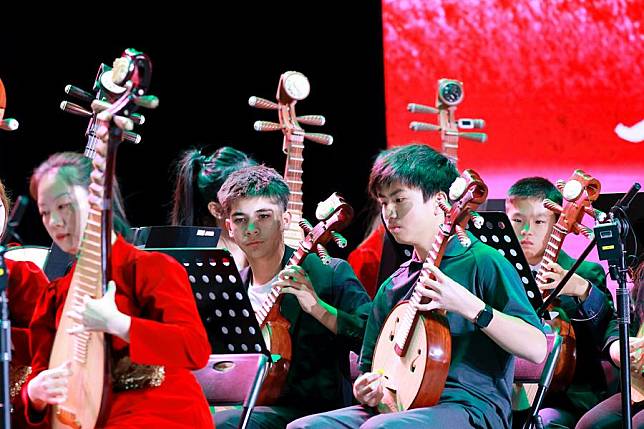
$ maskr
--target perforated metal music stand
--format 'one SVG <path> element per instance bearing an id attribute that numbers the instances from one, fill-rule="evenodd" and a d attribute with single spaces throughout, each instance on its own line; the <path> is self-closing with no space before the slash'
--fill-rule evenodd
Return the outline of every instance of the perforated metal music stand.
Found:
<path id="1" fill-rule="evenodd" d="M 194 373 L 203 389 L 210 404 L 226 404 L 243 402 L 243 410 L 238 428 L 244 428 L 248 421 L 271 360 L 253 309 L 232 256 L 226 249 L 216 248 L 145 248 L 168 254 L 181 263 L 187 271 L 199 313 L 206 330 L 211 346 L 211 354 L 207 366 Z"/>
<path id="2" fill-rule="evenodd" d="M 494 211 L 478 211 L 485 221 L 479 229 L 475 226 L 472 220 L 468 223 L 468 230 L 482 242 L 494 248 L 512 264 L 519 274 L 528 299 L 535 310 L 543 304 L 543 299 L 516 235 L 506 213 Z M 559 357 L 561 345 L 561 337 L 557 334 L 546 334 L 549 352 L 547 358 L 540 364 L 533 364 L 522 359 L 517 359 L 514 381 L 518 383 L 538 383 L 538 389 L 534 399 L 531 404 L 528 418 L 525 428 L 533 427 L 538 418 L 538 412 L 549 387 L 556 364 Z M 549 318 L 547 311 L 544 317 Z"/>
<path id="3" fill-rule="evenodd" d="M 468 224 L 468 230 L 482 242 L 494 248 L 512 264 L 520 276 L 523 285 L 528 299 L 535 310 L 540 307 L 543 302 L 540 292 L 524 254 L 508 217 L 505 212 L 490 211 L 484 212 L 482 211 L 478 213 L 483 217 L 484 222 L 481 228 L 477 228 L 471 220 Z"/>

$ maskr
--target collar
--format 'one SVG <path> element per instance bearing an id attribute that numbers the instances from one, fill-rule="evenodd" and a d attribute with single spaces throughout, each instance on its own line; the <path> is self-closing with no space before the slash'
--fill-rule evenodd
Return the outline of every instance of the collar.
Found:
<path id="1" fill-rule="evenodd" d="M 467 231 L 466 232 L 471 241 L 471 243 L 469 247 L 462 246 L 455 233 L 448 240 L 443 256 L 443 258 L 447 258 L 456 257 L 462 255 L 466 252 L 479 241 L 471 232 Z M 408 267 L 414 265 L 421 265 L 424 263 L 414 249 L 411 259 L 402 264 L 401 267 Z"/>
<path id="2" fill-rule="evenodd" d="M 240 271 L 240 276 L 243 284 L 249 287 L 252 277 L 252 271 L 250 266 L 247 266 Z M 280 261 L 280 269 L 284 268 L 293 254 L 294 254 L 296 250 L 286 245 L 284 253 L 281 263 Z"/>

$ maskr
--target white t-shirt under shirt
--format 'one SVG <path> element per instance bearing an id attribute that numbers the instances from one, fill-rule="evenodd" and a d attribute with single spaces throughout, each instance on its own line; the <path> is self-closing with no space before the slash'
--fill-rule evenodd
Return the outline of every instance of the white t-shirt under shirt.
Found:
<path id="1" fill-rule="evenodd" d="M 273 284 L 278 279 L 277 275 L 268 282 L 264 284 L 258 285 L 253 285 L 252 278 L 251 279 L 248 290 L 248 295 L 254 311 L 257 312 L 258 310 L 266 300 L 267 296 L 271 289 Z"/>

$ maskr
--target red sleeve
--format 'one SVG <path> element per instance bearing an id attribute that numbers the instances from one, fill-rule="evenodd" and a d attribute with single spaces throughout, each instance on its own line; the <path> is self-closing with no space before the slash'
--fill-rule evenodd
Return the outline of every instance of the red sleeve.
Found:
<path id="1" fill-rule="evenodd" d="M 65 302 L 57 295 L 57 290 L 60 285 L 61 279 L 50 284 L 41 295 L 33 312 L 33 316 L 29 326 L 30 334 L 30 346 L 32 358 L 31 362 L 32 372 L 27 382 L 23 385 L 22 393 L 22 400 L 27 420 L 30 424 L 36 424 L 47 418 L 49 414 L 47 407 L 44 413 L 34 413 L 32 408 L 29 406 L 30 402 L 27 393 L 27 386 L 30 380 L 44 370 L 48 369 L 50 356 L 56 333 L 56 316 L 58 309 Z"/>
<path id="2" fill-rule="evenodd" d="M 158 253 L 145 253 L 141 252 L 136 259 L 136 297 L 143 311 L 142 318 L 132 317 L 130 332 L 130 356 L 133 362 L 141 364 L 160 365 L 185 368 L 192 370 L 203 368 L 206 364 L 211 350 L 204 327 L 199 316 L 186 271 L 177 261 L 168 256 Z"/>
<path id="3" fill-rule="evenodd" d="M 29 351 L 29 332 L 28 327 L 37 302 L 49 283 L 47 278 L 41 270 L 32 262 L 14 261 L 7 259 L 6 261 L 9 272 L 9 287 L 7 293 L 12 330 L 11 329 L 12 342 L 14 350 L 12 359 L 17 362 L 28 365 L 31 359 Z"/>

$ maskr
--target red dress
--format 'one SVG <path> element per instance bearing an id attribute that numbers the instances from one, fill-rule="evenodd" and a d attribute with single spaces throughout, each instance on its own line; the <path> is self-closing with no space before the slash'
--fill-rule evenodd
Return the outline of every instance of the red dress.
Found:
<path id="1" fill-rule="evenodd" d="M 381 223 L 358 247 L 349 254 L 348 261 L 352 267 L 356 275 L 371 298 L 373 299 L 379 287 L 378 281 L 378 277 L 385 233 L 385 226 Z"/>
<path id="2" fill-rule="evenodd" d="M 12 357 L 11 364 L 11 378 L 10 393 L 12 397 L 12 404 L 13 408 L 11 420 L 13 428 L 26 428 L 19 392 L 19 385 L 14 384 L 24 379 L 25 372 L 31 361 L 31 356 L 29 348 L 29 324 L 37 302 L 49 282 L 44 273 L 32 262 L 13 261 L 5 258 L 6 267 L 9 273 L 9 286 L 7 290 L 7 294 L 11 327 Z"/>
<path id="3" fill-rule="evenodd" d="M 211 349 L 194 300 L 185 269 L 176 261 L 163 254 L 138 250 L 119 236 L 112 249 L 112 277 L 116 284 L 116 305 L 120 311 L 132 317 L 129 344 L 116 337 L 112 337 L 111 346 L 113 358 L 117 359 L 128 356 L 134 364 L 164 366 L 165 376 L 161 386 L 129 390 L 112 393 L 105 427 L 132 428 L 213 428 L 212 418 L 203 391 L 190 371 L 202 368 L 206 365 Z M 30 326 L 32 337 L 31 341 L 33 376 L 48 368 L 50 354 L 73 272 L 51 283 L 39 302 Z M 29 423 L 36 423 L 39 418 L 50 418 L 49 406 L 44 414 L 38 415 L 32 410 L 26 413 Z M 29 403 L 25 388 L 23 392 L 23 401 Z"/>

